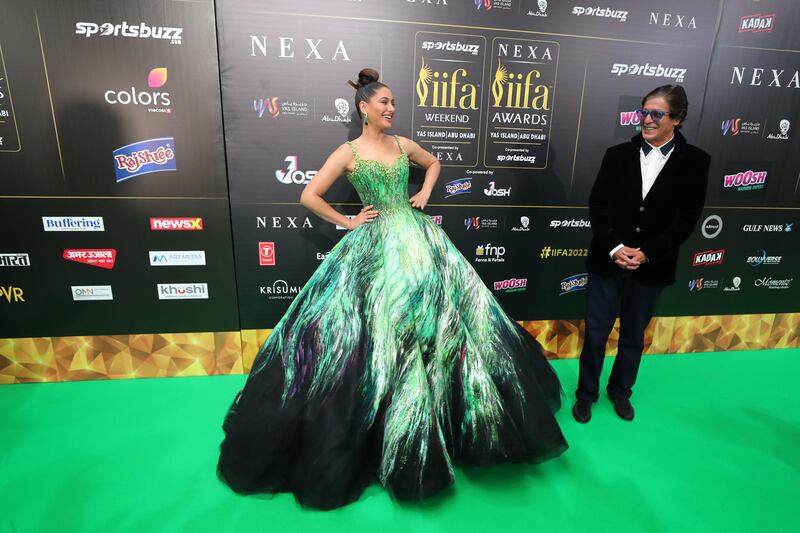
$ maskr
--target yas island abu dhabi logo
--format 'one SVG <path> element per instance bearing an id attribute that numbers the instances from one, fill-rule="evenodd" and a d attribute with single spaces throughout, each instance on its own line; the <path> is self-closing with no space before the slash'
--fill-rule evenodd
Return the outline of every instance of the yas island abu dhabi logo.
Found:
<path id="1" fill-rule="evenodd" d="M 495 11 L 502 10 L 511 10 L 513 6 L 512 4 L 512 0 L 474 0 L 474 4 L 477 11 L 490 11 L 494 9 Z M 541 4 L 543 1 L 546 6 L 546 0 L 539 0 Z"/>
<path id="2" fill-rule="evenodd" d="M 134 86 L 125 89 L 115 90 L 113 89 L 105 91 L 104 98 L 107 103 L 113 105 L 125 105 L 143 106 L 147 108 L 148 112 L 171 114 L 172 111 L 170 107 L 172 103 L 170 93 L 162 90 L 158 91 L 154 91 L 151 89 L 161 89 L 167 83 L 168 75 L 168 69 L 165 67 L 158 67 L 150 70 L 147 77 L 147 82 L 149 90 L 144 90 L 138 89 Z"/>
<path id="3" fill-rule="evenodd" d="M 262 118 L 266 116 L 270 118 L 278 118 L 279 116 L 288 117 L 308 117 L 311 107 L 308 102 L 301 99 L 297 99 L 283 100 L 276 96 L 271 96 L 264 98 L 255 98 L 252 103 L 253 110 L 258 118 Z"/>

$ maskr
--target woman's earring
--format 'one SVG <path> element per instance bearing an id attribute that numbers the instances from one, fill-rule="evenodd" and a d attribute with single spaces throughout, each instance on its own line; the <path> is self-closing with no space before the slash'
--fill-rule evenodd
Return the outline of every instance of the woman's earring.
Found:
<path id="1" fill-rule="evenodd" d="M 364 126 L 367 126 L 368 124 L 368 115 L 366 112 L 364 116 L 364 120 L 363 122 Z"/>

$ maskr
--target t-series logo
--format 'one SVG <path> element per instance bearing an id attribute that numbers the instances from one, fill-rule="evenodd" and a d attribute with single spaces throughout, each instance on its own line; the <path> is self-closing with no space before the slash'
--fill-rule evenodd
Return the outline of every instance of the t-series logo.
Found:
<path id="1" fill-rule="evenodd" d="M 275 250 L 275 246 L 274 242 L 258 242 L 259 250 L 259 266 L 275 266 L 276 262 Z"/>
<path id="2" fill-rule="evenodd" d="M 121 147 L 113 151 L 113 156 L 115 163 L 116 181 L 120 182 L 138 176 L 150 173 L 168 171 L 177 171 L 174 147 L 174 139 L 170 137 L 140 141 Z"/>
<path id="3" fill-rule="evenodd" d="M 162 300 L 189 299 L 208 299 L 209 295 L 207 283 L 169 283 L 165 284 L 157 284 L 158 298 Z"/>
<path id="4" fill-rule="evenodd" d="M 109 90 L 104 93 L 104 97 L 106 102 L 113 105 L 131 105 L 147 106 L 149 112 L 164 113 L 170 114 L 171 97 L 169 92 L 151 91 L 151 92 L 139 90 L 131 85 L 130 90 Z M 166 83 L 168 75 L 168 69 L 164 67 L 159 67 L 151 70 L 147 76 L 148 88 L 155 89 L 163 87 Z"/>
<path id="5" fill-rule="evenodd" d="M 150 227 L 152 231 L 163 230 L 179 230 L 183 231 L 188 230 L 200 231 L 203 230 L 203 219 L 199 217 L 174 217 L 170 218 L 150 218 Z"/>
<path id="6" fill-rule="evenodd" d="M 287 167 L 284 171 L 279 169 L 275 171 L 275 176 L 278 181 L 284 184 L 292 184 L 292 183 L 300 185 L 309 183 L 316 174 L 316 170 L 305 171 L 299 170 L 298 155 L 289 155 L 283 160 L 287 163 Z"/>
<path id="7" fill-rule="evenodd" d="M 83 217 L 56 217 L 42 216 L 44 231 L 48 232 L 53 231 L 104 231 L 103 217 L 95 217 L 91 216 Z"/>
<path id="8" fill-rule="evenodd" d="M 87 38 L 91 37 L 96 34 L 100 36 L 118 36 L 134 38 L 150 38 L 164 40 L 169 40 L 171 44 L 176 44 L 178 45 L 182 43 L 182 28 L 162 27 L 150 26 L 143 22 L 136 24 L 129 24 L 126 20 L 119 24 L 115 24 L 106 22 L 99 25 L 95 23 L 85 22 L 76 22 L 76 35 L 83 35 Z"/>

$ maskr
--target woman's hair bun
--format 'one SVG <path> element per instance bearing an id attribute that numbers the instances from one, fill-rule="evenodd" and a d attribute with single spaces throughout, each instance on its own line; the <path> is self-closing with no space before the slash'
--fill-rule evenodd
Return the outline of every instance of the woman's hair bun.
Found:
<path id="1" fill-rule="evenodd" d="M 379 81 L 379 74 L 377 70 L 370 68 L 364 68 L 359 72 L 358 77 L 358 83 L 348 80 L 348 84 L 350 84 L 353 88 L 358 89 L 375 82 Z"/>

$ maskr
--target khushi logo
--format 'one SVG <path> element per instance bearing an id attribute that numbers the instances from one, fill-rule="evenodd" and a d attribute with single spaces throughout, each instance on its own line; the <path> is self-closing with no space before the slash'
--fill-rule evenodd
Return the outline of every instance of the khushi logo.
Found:
<path id="1" fill-rule="evenodd" d="M 131 104 L 135 105 L 148 106 L 148 112 L 165 113 L 170 114 L 171 97 L 169 92 L 139 90 L 135 87 L 131 85 L 130 90 L 109 90 L 104 93 L 104 97 L 106 102 L 113 105 L 127 105 Z M 151 70 L 147 76 L 149 89 L 157 89 L 163 87 L 166 83 L 168 75 L 168 69 L 164 67 L 158 67 Z"/>
<path id="2" fill-rule="evenodd" d="M 136 24 L 130 24 L 125 20 L 121 24 L 105 23 L 100 24 L 85 22 L 80 22 L 76 23 L 76 35 L 83 35 L 88 38 L 96 34 L 100 36 L 119 36 L 135 38 L 150 38 L 164 40 L 169 40 L 171 44 L 182 44 L 182 28 L 164 27 L 150 26 L 143 22 Z"/>
<path id="3" fill-rule="evenodd" d="M 258 242 L 259 250 L 259 266 L 273 266 L 276 264 L 275 247 L 274 242 Z"/>
<path id="4" fill-rule="evenodd" d="M 177 170 L 174 146 L 174 139 L 170 137 L 145 140 L 124 146 L 113 151 L 113 156 L 115 163 L 116 182 L 120 182 L 138 176 L 150 173 Z"/>
<path id="5" fill-rule="evenodd" d="M 275 176 L 278 181 L 284 184 L 292 184 L 292 183 L 300 185 L 309 183 L 316 174 L 316 170 L 303 171 L 299 169 L 298 155 L 289 155 L 284 160 L 287 164 L 287 168 L 283 170 L 275 170 Z"/>
<path id="6" fill-rule="evenodd" d="M 767 171 L 755 171 L 749 170 L 747 171 L 725 175 L 723 184 L 725 188 L 731 188 L 736 187 L 737 191 L 759 190 L 764 188 L 767 176 Z"/>
<path id="7" fill-rule="evenodd" d="M 709 266 L 723 263 L 725 250 L 721 249 L 719 250 L 711 250 L 695 253 L 692 262 L 692 266 Z"/>
<path id="8" fill-rule="evenodd" d="M 757 14 L 759 13 L 740 17 L 738 32 L 748 32 L 752 33 L 767 32 L 771 32 L 773 29 L 775 21 L 775 14 Z"/>
<path id="9" fill-rule="evenodd" d="M 63 259 L 97 267 L 107 269 L 112 269 L 115 263 L 117 252 L 115 249 L 65 249 L 62 254 Z"/>
<path id="10" fill-rule="evenodd" d="M 470 194 L 472 187 L 472 177 L 465 177 L 445 183 L 445 190 L 446 194 L 445 198 L 463 194 Z"/>
<path id="11" fill-rule="evenodd" d="M 203 230 L 203 219 L 199 217 L 174 217 L 172 218 L 150 218 L 150 226 L 151 230 Z"/>
<path id="12" fill-rule="evenodd" d="M 527 287 L 527 278 L 513 278 L 494 282 L 493 287 L 495 291 L 501 291 L 509 293 L 525 291 Z"/>
<path id="13" fill-rule="evenodd" d="M 159 300 L 192 299 L 208 299 L 209 295 L 207 283 L 170 283 L 166 284 L 157 284 L 158 296 Z"/>

